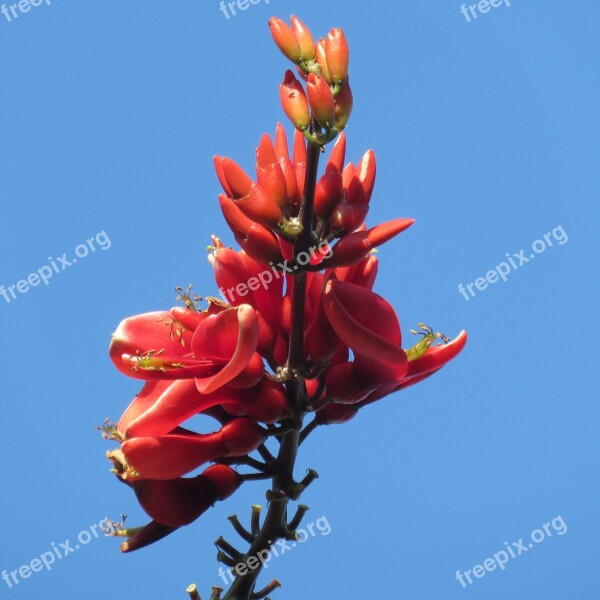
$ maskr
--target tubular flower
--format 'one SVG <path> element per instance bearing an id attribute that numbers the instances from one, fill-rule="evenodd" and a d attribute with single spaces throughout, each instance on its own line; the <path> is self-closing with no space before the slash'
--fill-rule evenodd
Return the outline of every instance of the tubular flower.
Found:
<path id="1" fill-rule="evenodd" d="M 248 388 L 259 382 L 262 377 L 262 361 L 255 351 L 258 343 L 258 318 L 254 309 L 248 305 L 241 305 L 237 307 L 225 308 L 214 314 L 207 312 L 198 315 L 197 324 L 192 324 L 192 315 L 185 315 L 189 320 L 186 325 L 174 315 L 182 316 L 175 311 L 150 313 L 126 319 L 120 324 L 113 336 L 109 355 L 119 370 L 132 377 L 143 379 L 183 379 L 194 378 L 199 391 L 207 394 L 226 384 Z"/>
<path id="2" fill-rule="evenodd" d="M 365 288 L 337 280 L 330 280 L 327 285 L 323 297 L 323 306 L 333 329 L 354 353 L 355 361 L 336 365 L 328 374 L 328 386 L 331 392 L 330 397 L 334 402 L 354 404 L 371 402 L 420 380 L 438 370 L 457 355 L 465 347 L 467 335 L 463 330 L 453 342 L 442 334 L 435 334 L 431 328 L 423 325 L 422 338 L 413 348 L 406 351 L 401 348 L 402 339 L 399 322 L 393 308 L 381 297 Z M 444 345 L 433 345 L 438 338 Z"/>
<path id="3" fill-rule="evenodd" d="M 298 445 L 315 426 L 347 423 L 370 404 L 427 379 L 463 351 L 468 337 L 464 330 L 453 340 L 421 323 L 411 332 L 420 338 L 407 348 L 397 313 L 386 299 L 374 292 L 381 254 L 375 251 L 409 229 L 415 221 L 405 217 L 366 226 L 377 174 L 375 152 L 367 150 L 357 163 L 346 163 L 346 135 L 341 131 L 347 124 L 354 102 L 348 79 L 349 47 L 342 30 L 336 29 L 316 42 L 302 21 L 292 16 L 291 27 L 275 17 L 268 22 L 280 52 L 295 63 L 303 81 L 287 70 L 279 91 L 282 106 L 295 128 L 290 145 L 283 125 L 277 124 L 274 136 L 263 134 L 256 147 L 254 179 L 231 158 L 214 156 L 214 167 L 223 191 L 218 200 L 224 219 L 240 249 L 229 248 L 215 234 L 207 254 L 221 299 L 208 296 L 205 310 L 190 289 L 179 294 L 184 306 L 132 316 L 120 322 L 110 341 L 109 354 L 118 371 L 144 384 L 115 425 L 105 423 L 103 436 L 119 445 L 107 454 L 114 474 L 132 490 L 151 521 L 145 527 L 118 530 L 116 535 L 128 538 L 121 548 L 126 553 L 142 548 L 195 521 L 217 501 L 230 497 L 246 480 L 275 478 L 280 499 L 296 497 L 307 481 L 294 482 L 288 454 L 274 457 L 267 447 L 271 435 L 284 437 L 278 451 L 295 455 Z M 320 173 L 317 164 L 325 146 L 337 138 Z M 210 417 L 218 424 L 198 431 L 188 428 Z M 297 436 L 303 418 L 312 413 L 315 419 Z M 237 470 L 250 468 L 257 472 L 243 474 Z"/>
<path id="4" fill-rule="evenodd" d="M 143 437 L 127 439 L 122 445 L 122 452 L 127 462 L 142 478 L 163 480 L 174 479 L 192 471 L 205 463 L 225 457 L 243 456 L 255 450 L 264 440 L 264 432 L 252 419 L 239 418 L 231 421 L 225 425 L 217 432 L 209 434 L 198 434 L 186 431 L 176 431 L 160 437 Z"/>
<path id="5" fill-rule="evenodd" d="M 132 487 L 142 508 L 154 520 L 169 527 L 179 527 L 190 524 L 198 518 L 218 500 L 223 500 L 232 495 L 241 484 L 241 479 L 235 471 L 226 465 L 213 465 L 205 470 L 202 474 L 193 478 L 181 478 L 169 480 L 147 480 L 141 479 L 132 483 Z"/>

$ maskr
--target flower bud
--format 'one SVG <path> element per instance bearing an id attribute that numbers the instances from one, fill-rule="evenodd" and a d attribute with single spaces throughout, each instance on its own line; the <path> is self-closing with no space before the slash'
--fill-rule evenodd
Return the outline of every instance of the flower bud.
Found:
<path id="1" fill-rule="evenodd" d="M 287 196 L 291 203 L 295 205 L 299 203 L 302 193 L 298 186 L 297 166 L 290 160 L 287 137 L 283 125 L 278 123 L 276 129 L 274 148 L 277 159 L 285 178 L 287 187 Z M 295 140 L 296 134 L 304 139 L 304 136 L 297 130 L 295 130 Z M 305 163 L 302 168 L 305 169 Z"/>
<path id="2" fill-rule="evenodd" d="M 260 186 L 264 188 L 274 200 L 281 209 L 285 208 L 288 199 L 287 192 L 287 185 L 285 177 L 277 160 L 271 139 L 267 134 L 263 134 L 259 146 L 256 153 L 256 164 L 257 180 Z"/>
<path id="3" fill-rule="evenodd" d="M 349 59 L 349 47 L 344 32 L 338 28 L 334 28 L 329 33 L 325 41 L 325 53 L 330 77 L 333 83 L 343 83 L 347 80 Z"/>
<path id="4" fill-rule="evenodd" d="M 276 17 L 272 17 L 268 22 L 273 39 L 280 50 L 288 59 L 297 64 L 302 59 L 302 49 L 292 29 L 283 21 Z"/>
<path id="5" fill-rule="evenodd" d="M 346 423 L 355 417 L 358 411 L 357 408 L 351 405 L 341 404 L 331 402 L 321 409 L 316 414 L 316 418 L 321 425 L 338 424 Z"/>
<path id="6" fill-rule="evenodd" d="M 372 249 L 388 241 L 412 225 L 415 221 L 411 219 L 398 219 L 376 226 L 367 231 L 357 232 L 351 233 L 343 237 L 333 248 L 333 252 L 331 258 L 325 261 L 323 266 L 329 268 L 349 265 L 357 262 L 365 258 L 370 253 Z M 357 209 L 366 207 L 354 206 L 352 208 Z"/>
<path id="7" fill-rule="evenodd" d="M 224 157 L 214 157 L 217 174 L 218 176 L 222 174 L 224 181 L 222 184 L 225 191 L 230 190 L 230 197 L 237 199 L 245 197 L 250 191 L 253 181 L 246 173 L 236 162 L 229 158 Z"/>
<path id="8" fill-rule="evenodd" d="M 252 224 L 248 231 L 246 240 L 238 240 L 241 246 L 250 257 L 259 262 L 268 264 L 270 262 L 277 263 L 283 260 L 278 240 L 271 231 L 258 224 Z"/>
<path id="9" fill-rule="evenodd" d="M 300 47 L 301 53 L 301 60 L 306 61 L 315 59 L 315 45 L 313 37 L 309 29 L 305 26 L 303 22 L 295 16 L 291 16 L 291 20 L 293 33 Z"/>
<path id="10" fill-rule="evenodd" d="M 356 377 L 353 370 L 353 364 L 349 362 L 345 362 L 336 365 L 330 368 L 327 374 L 326 383 L 327 397 L 332 401 L 342 404 L 354 404 L 368 397 L 372 390 L 368 388 L 361 386 Z"/>
<path id="11" fill-rule="evenodd" d="M 361 159 L 356 168 L 356 175 L 360 182 L 366 197 L 368 203 L 371 198 L 375 182 L 376 174 L 376 159 L 375 154 L 372 150 L 368 150 Z"/>
<path id="12" fill-rule="evenodd" d="M 336 205 L 330 219 L 330 226 L 331 230 L 343 233 L 351 232 L 358 228 L 364 221 L 368 212 L 368 206 L 359 204 L 355 205 L 350 205 L 345 198 Z"/>
<path id="13" fill-rule="evenodd" d="M 320 67 L 321 71 L 321 75 L 325 80 L 329 84 L 333 83 L 330 74 L 327 62 L 325 46 L 325 41 L 322 39 L 320 39 L 315 46 L 316 58 L 317 63 Z"/>
<path id="14" fill-rule="evenodd" d="M 320 218 L 329 218 L 334 208 L 341 200 L 344 193 L 342 175 L 339 171 L 331 170 L 323 175 L 319 180 L 316 186 L 315 193 L 315 213 Z"/>
<path id="15" fill-rule="evenodd" d="M 350 85 L 347 81 L 342 87 L 335 99 L 335 125 L 337 129 L 341 130 L 345 128 L 352 112 L 353 104 L 353 97 Z"/>
<path id="16" fill-rule="evenodd" d="M 242 456 L 253 451 L 265 441 L 265 434 L 262 428 L 255 422 L 248 418 L 237 418 L 224 425 L 221 430 L 223 442 L 227 450 L 226 456 L 231 457 Z"/>
<path id="17" fill-rule="evenodd" d="M 202 476 L 210 480 L 215 489 L 218 500 L 223 500 L 229 497 L 237 490 L 241 483 L 241 480 L 238 473 L 226 465 L 217 464 L 209 467 L 203 472 Z"/>
<path id="18" fill-rule="evenodd" d="M 291 410 L 288 403 L 286 392 L 282 385 L 271 381 L 264 380 L 261 384 L 258 393 L 254 399 L 244 405 L 250 417 L 263 423 L 275 423 L 290 415 Z"/>
<path id="19" fill-rule="evenodd" d="M 310 118 L 308 102 L 306 95 L 302 86 L 298 80 L 289 69 L 285 75 L 284 81 L 280 86 L 280 98 L 283 110 L 287 116 L 297 129 L 303 131 L 307 129 L 310 123 Z"/>
<path id="20" fill-rule="evenodd" d="M 258 184 L 253 183 L 250 188 L 248 194 L 241 198 L 234 200 L 236 204 L 249 219 L 268 228 L 277 228 L 283 218 L 281 210 L 275 201 L 267 191 Z"/>
<path id="21" fill-rule="evenodd" d="M 333 170 L 337 171 L 341 173 L 343 171 L 346 151 L 346 135 L 342 132 L 334 144 L 326 167 L 326 172 Z"/>
<path id="22" fill-rule="evenodd" d="M 314 117 L 323 128 L 332 129 L 335 120 L 336 106 L 331 89 L 324 78 L 311 73 L 308 78 L 307 87 L 308 101 Z"/>

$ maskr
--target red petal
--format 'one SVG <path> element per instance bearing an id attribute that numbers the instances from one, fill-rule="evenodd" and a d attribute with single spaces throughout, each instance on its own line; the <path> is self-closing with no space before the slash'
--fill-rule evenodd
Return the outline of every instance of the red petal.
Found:
<path id="1" fill-rule="evenodd" d="M 170 323 L 174 322 L 171 313 L 167 311 L 162 311 L 142 314 L 125 319 L 120 323 L 112 338 L 109 350 L 109 354 L 116 367 L 123 373 L 132 377 L 140 377 L 132 370 L 133 364 L 123 360 L 123 355 L 135 356 L 152 350 L 157 351 L 164 350 L 164 354 L 175 359 L 182 358 L 190 353 L 190 348 L 192 332 L 185 330 L 181 338 L 176 334 L 172 340 Z"/>
<path id="2" fill-rule="evenodd" d="M 151 518 L 164 525 L 171 527 L 180 527 L 190 524 L 203 514 L 217 499 L 216 491 L 210 480 L 202 476 L 188 479 L 158 480 L 141 480 L 133 483 L 133 489 L 142 508 Z"/>
<path id="3" fill-rule="evenodd" d="M 410 361 L 407 375 L 410 377 L 420 376 L 440 368 L 459 354 L 465 346 L 467 341 L 467 332 L 462 330 L 456 338 L 449 343 L 444 345 L 438 345 L 430 347 L 421 357 L 413 361 Z"/>
<path id="4" fill-rule="evenodd" d="M 151 406 L 135 420 L 131 420 L 126 432 L 128 437 L 159 437 L 167 434 L 192 416 L 209 408 L 230 401 L 241 401 L 242 393 L 224 387 L 211 394 L 204 395 L 199 392 L 193 379 L 174 381 L 159 395 Z"/>
<path id="5" fill-rule="evenodd" d="M 196 381 L 199 391 L 204 394 L 212 392 L 230 381 L 244 370 L 252 358 L 257 346 L 259 334 L 258 321 L 255 310 L 250 306 L 246 304 L 236 308 L 228 309 L 217 315 L 207 318 L 195 332 L 192 342 L 192 347 L 195 356 L 199 356 L 224 360 L 228 360 L 227 364 L 217 373 L 205 378 L 198 378 Z"/>

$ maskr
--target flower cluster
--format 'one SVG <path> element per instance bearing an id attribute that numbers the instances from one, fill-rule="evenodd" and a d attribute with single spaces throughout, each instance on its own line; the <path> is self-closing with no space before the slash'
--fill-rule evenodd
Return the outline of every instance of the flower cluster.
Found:
<path id="1" fill-rule="evenodd" d="M 314 413 L 313 426 L 347 422 L 364 406 L 431 376 L 459 353 L 467 342 L 465 331 L 452 340 L 420 323 L 420 340 L 410 348 L 403 348 L 400 324 L 392 305 L 373 291 L 379 262 L 373 250 L 410 227 L 414 221 L 402 218 L 367 228 L 365 223 L 376 179 L 376 155 L 368 150 L 356 164 L 346 164 L 346 138 L 343 132 L 351 111 L 352 97 L 348 81 L 349 48 L 342 30 L 335 29 L 315 44 L 311 32 L 294 16 L 290 27 L 275 17 L 269 23 L 276 44 L 306 81 L 307 91 L 290 70 L 281 85 L 281 106 L 295 127 L 291 153 L 284 127 L 279 123 L 273 139 L 265 133 L 256 150 L 256 176 L 255 180 L 230 158 L 214 157 L 216 173 L 224 192 L 218 199 L 224 218 L 241 250 L 235 251 L 214 237 L 209 256 L 218 288 L 229 290 L 227 303 L 212 297 L 203 311 L 189 292 L 181 295 L 185 306 L 124 319 L 112 336 L 110 357 L 119 371 L 146 383 L 116 425 L 105 427 L 106 437 L 118 441 L 121 447 L 107 454 L 119 479 L 130 486 L 153 522 L 144 528 L 126 533 L 131 536 L 122 548 L 127 551 L 142 547 L 195 520 L 218 500 L 228 498 L 247 478 L 231 466 L 258 464 L 250 455 L 257 450 L 265 458 L 267 438 L 298 427 L 307 414 Z M 198 414 L 217 421 L 218 430 L 201 434 L 181 427 Z M 323 173 L 317 177 L 318 160 L 324 145 L 336 138 Z"/>

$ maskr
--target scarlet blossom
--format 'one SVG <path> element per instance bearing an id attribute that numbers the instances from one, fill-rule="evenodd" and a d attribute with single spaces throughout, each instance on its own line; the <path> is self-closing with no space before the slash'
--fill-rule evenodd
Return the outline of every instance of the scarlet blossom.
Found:
<path id="1" fill-rule="evenodd" d="M 208 462 L 224 457 L 242 456 L 255 450 L 264 440 L 264 432 L 253 420 L 245 418 L 237 418 L 226 424 L 217 432 L 209 434 L 199 434 L 183 430 L 176 430 L 166 435 L 155 437 L 135 437 L 125 440 L 121 447 L 126 461 L 142 478 L 163 480 L 174 479 L 190 472 Z"/>
<path id="2" fill-rule="evenodd" d="M 199 392 L 207 394 L 226 384 L 242 387 L 251 387 L 262 379 L 262 360 L 256 352 L 258 341 L 258 319 L 255 311 L 249 304 L 236 307 L 218 309 L 214 314 L 204 313 L 197 316 L 197 323 L 192 323 L 196 316 L 186 315 L 188 322 L 183 321 L 181 312 L 170 311 L 149 313 L 126 319 L 121 323 L 113 335 L 110 350 L 111 358 L 118 369 L 129 376 L 141 379 L 181 379 L 194 378 Z"/>
<path id="3" fill-rule="evenodd" d="M 132 482 L 132 487 L 141 506 L 148 515 L 154 520 L 169 527 L 180 527 L 190 524 L 198 518 L 218 500 L 223 500 L 233 494 L 241 484 L 241 479 L 236 471 L 225 465 L 213 465 L 205 470 L 202 474 L 192 478 L 181 478 L 166 480 L 159 480 L 139 479 Z"/>
<path id="4" fill-rule="evenodd" d="M 346 163 L 346 127 L 354 102 L 348 78 L 349 46 L 342 29 L 333 29 L 315 44 L 311 31 L 295 16 L 290 26 L 275 17 L 268 21 L 273 38 L 281 52 L 296 65 L 301 80 L 288 70 L 280 87 L 281 106 L 295 128 L 290 144 L 283 124 L 277 124 L 274 136 L 265 133 L 259 139 L 255 154 L 255 173 L 251 176 L 232 157 L 214 156 L 214 170 L 223 190 L 218 200 L 225 222 L 240 250 L 227 245 L 230 240 L 213 235 L 207 253 L 220 299 L 210 295 L 204 300 L 178 288 L 183 306 L 135 315 L 121 321 L 110 340 L 109 355 L 117 370 L 143 384 L 116 424 L 102 427 L 104 436 L 119 445 L 107 455 L 119 480 L 129 486 L 151 521 L 143 527 L 116 531 L 128 539 L 121 548 L 125 553 L 140 549 L 195 521 L 216 502 L 230 497 L 244 482 L 257 479 L 273 479 L 272 505 L 277 505 L 277 527 L 263 539 L 276 539 L 296 526 L 282 521 L 288 510 L 280 504 L 296 498 L 316 476 L 312 470 L 300 483 L 294 480 L 293 467 L 299 445 L 316 426 L 347 423 L 374 402 L 428 379 L 464 349 L 468 336 L 463 330 L 453 340 L 421 323 L 411 333 L 420 337 L 414 345 L 406 344 L 399 317 L 390 303 L 375 291 L 380 257 L 375 251 L 409 229 L 415 220 L 402 216 L 366 226 L 377 177 L 376 153 L 368 149 L 356 163 Z M 237 523 L 236 529 L 247 540 L 257 539 L 255 518 L 250 533 Z M 321 173 L 317 166 L 327 144 L 335 140 Z M 235 562 L 231 545 L 223 546 L 231 552 L 226 564 Z M 279 446 L 276 457 L 266 445 Z M 302 430 L 305 418 L 314 419 Z"/>

